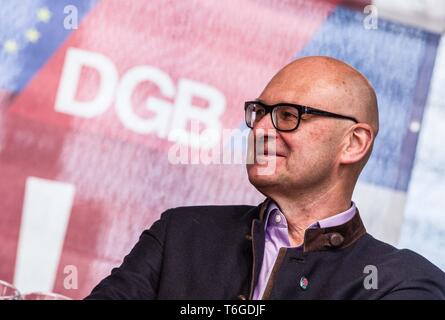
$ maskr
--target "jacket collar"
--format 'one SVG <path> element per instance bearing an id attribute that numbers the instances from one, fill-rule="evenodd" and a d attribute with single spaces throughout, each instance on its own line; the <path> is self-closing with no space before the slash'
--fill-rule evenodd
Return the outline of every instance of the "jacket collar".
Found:
<path id="1" fill-rule="evenodd" d="M 366 230 L 360 216 L 358 208 L 357 207 L 354 217 L 350 220 L 343 224 L 336 226 L 325 228 L 308 229 L 305 231 L 303 247 L 304 252 L 323 251 L 335 249 L 342 249 L 349 246 L 355 242 L 366 233 Z"/>
<path id="2" fill-rule="evenodd" d="M 266 211 L 271 200 L 270 198 L 266 198 L 260 205 L 254 208 L 254 218 L 251 225 L 251 234 L 246 237 L 247 240 L 251 241 L 252 247 L 253 260 L 252 267 L 252 273 L 250 286 L 249 293 L 249 300 L 252 299 L 253 294 L 258 278 L 260 272 L 263 259 L 265 243 L 264 218 Z"/>
<path id="3" fill-rule="evenodd" d="M 366 230 L 360 216 L 358 208 L 356 208 L 356 212 L 353 218 L 343 224 L 336 226 L 324 228 L 310 228 L 305 231 L 303 247 L 304 252 L 321 251 L 332 249 L 339 249 L 344 248 L 352 244 L 365 234 Z M 273 199 L 267 198 L 259 205 L 259 221 L 263 228 L 266 221 L 267 209 Z M 264 234 L 259 237 L 263 243 L 264 241 Z"/>

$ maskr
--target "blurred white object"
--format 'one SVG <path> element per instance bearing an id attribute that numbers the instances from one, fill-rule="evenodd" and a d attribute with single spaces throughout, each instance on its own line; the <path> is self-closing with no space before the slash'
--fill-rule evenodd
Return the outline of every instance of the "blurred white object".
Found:
<path id="1" fill-rule="evenodd" d="M 0 280 L 0 300 L 20 300 L 21 298 L 20 292 L 11 284 Z"/>
<path id="2" fill-rule="evenodd" d="M 66 234 L 75 192 L 75 188 L 72 184 L 44 179 L 31 176 L 27 178 L 26 183 L 18 246 L 17 250 L 15 271 L 13 283 L 23 292 L 51 292 L 53 288 Z"/>
<path id="3" fill-rule="evenodd" d="M 22 300 L 72 300 L 71 298 L 55 293 L 31 292 L 33 293 L 28 293 L 24 294 L 21 296 Z"/>
<path id="4" fill-rule="evenodd" d="M 390 1 L 384 0 L 373 0 L 372 3 L 377 6 L 379 16 L 383 18 L 415 26 L 434 32 L 441 33 L 445 32 L 445 1 L 441 0 L 394 0 Z"/>

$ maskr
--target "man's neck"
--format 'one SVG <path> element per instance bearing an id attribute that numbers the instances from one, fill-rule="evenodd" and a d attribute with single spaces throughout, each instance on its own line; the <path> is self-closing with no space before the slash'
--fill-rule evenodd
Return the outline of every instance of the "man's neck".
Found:
<path id="1" fill-rule="evenodd" d="M 335 188 L 331 188 L 323 192 L 317 191 L 316 196 L 309 193 L 301 193 L 292 197 L 272 196 L 272 198 L 285 216 L 288 224 L 289 239 L 292 246 L 297 246 L 303 244 L 305 230 L 310 226 L 316 222 L 340 213 L 349 209 L 351 205 L 351 195 L 341 194 L 335 192 Z"/>

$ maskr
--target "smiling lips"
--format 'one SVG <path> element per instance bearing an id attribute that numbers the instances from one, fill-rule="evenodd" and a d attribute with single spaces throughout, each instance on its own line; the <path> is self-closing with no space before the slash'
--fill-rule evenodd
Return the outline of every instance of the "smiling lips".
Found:
<path id="1" fill-rule="evenodd" d="M 279 153 L 272 153 L 274 152 L 269 153 L 268 150 L 264 150 L 264 153 L 261 155 L 266 156 L 272 156 L 281 157 L 285 157 L 285 156 Z"/>
<path id="2" fill-rule="evenodd" d="M 254 147 L 256 152 L 256 156 L 267 157 L 275 156 L 276 157 L 285 157 L 286 152 L 281 152 L 281 150 L 277 150 L 278 148 L 277 143 L 278 139 L 276 139 L 276 137 L 260 134 L 257 135 L 255 141 L 255 145 Z M 280 148 L 278 149 L 282 149 L 284 148 Z"/>
<path id="3" fill-rule="evenodd" d="M 278 152 L 274 152 L 274 150 L 271 150 L 271 152 L 266 148 L 263 149 L 265 150 L 257 150 L 256 157 L 284 157 L 286 156 L 282 153 Z"/>
<path id="4" fill-rule="evenodd" d="M 271 147 L 269 152 L 269 147 L 270 147 L 268 143 L 264 143 L 262 147 L 257 149 L 257 155 L 262 156 L 270 156 L 285 157 L 284 153 L 275 150 L 274 146 Z"/>

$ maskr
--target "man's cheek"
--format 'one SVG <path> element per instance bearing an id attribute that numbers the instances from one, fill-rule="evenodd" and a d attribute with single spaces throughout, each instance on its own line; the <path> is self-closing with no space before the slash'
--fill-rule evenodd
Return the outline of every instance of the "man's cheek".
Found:
<path id="1" fill-rule="evenodd" d="M 330 134 L 328 134 L 331 130 L 328 126 L 324 125 L 320 125 L 316 127 L 315 126 L 312 130 L 308 130 L 306 136 L 306 141 L 308 141 L 308 140 L 312 143 L 316 143 L 325 142 L 325 141 L 330 139 Z"/>

